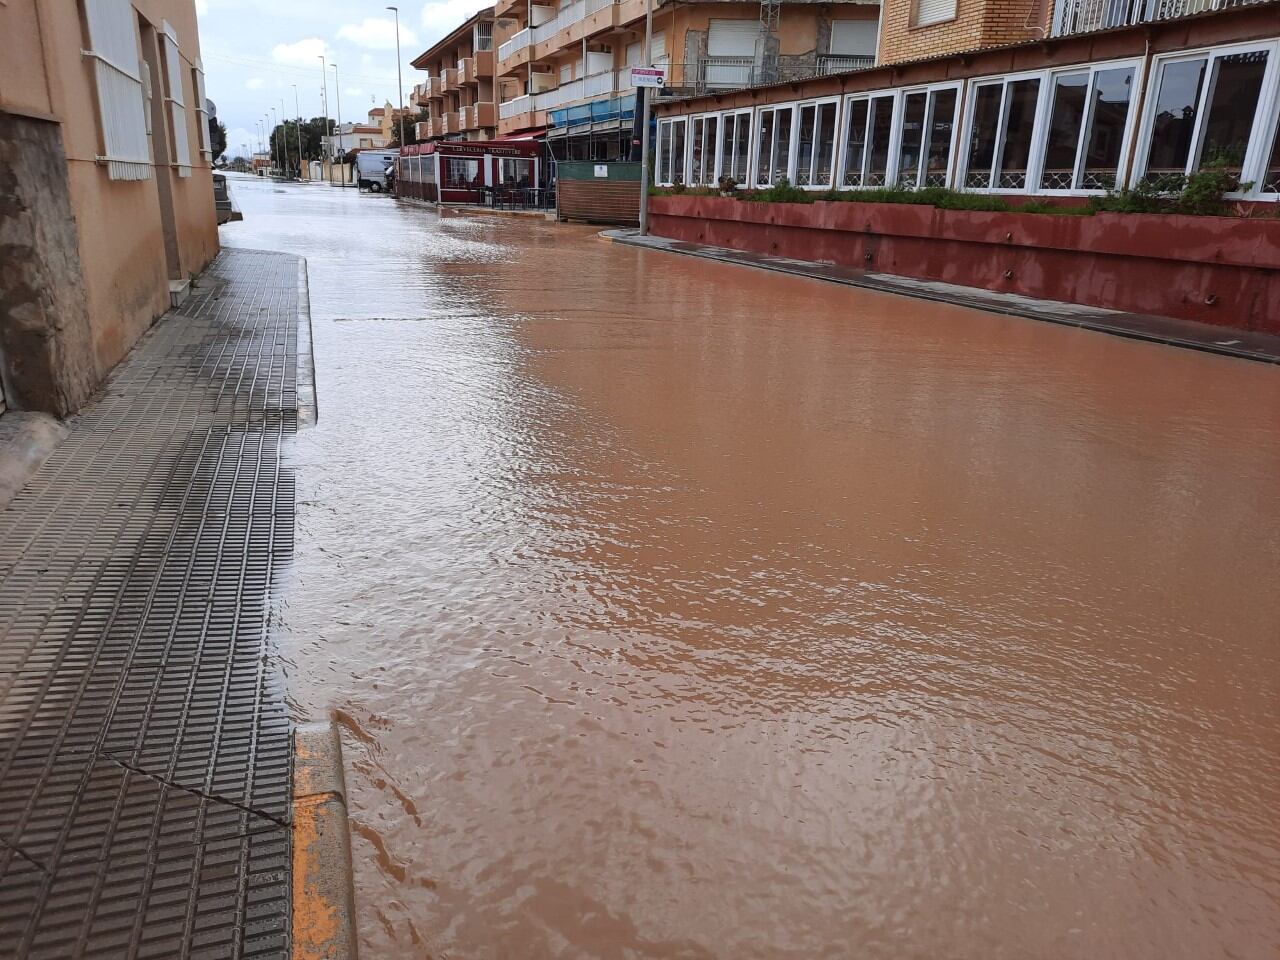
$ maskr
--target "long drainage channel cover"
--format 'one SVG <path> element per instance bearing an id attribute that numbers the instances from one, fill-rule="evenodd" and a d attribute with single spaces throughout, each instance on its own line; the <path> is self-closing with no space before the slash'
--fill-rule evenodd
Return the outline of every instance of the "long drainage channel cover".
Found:
<path id="1" fill-rule="evenodd" d="M 71 423 L 69 435 L 0 516 L 0 955 L 35 958 L 116 957 L 199 958 L 286 957 L 289 943 L 290 779 L 289 721 L 268 642 L 268 603 L 273 576 L 292 553 L 295 497 L 292 473 L 282 463 L 282 446 L 298 427 L 299 259 L 284 255 L 243 251 L 221 253 L 187 302 L 156 325 L 111 377 L 102 394 Z"/>

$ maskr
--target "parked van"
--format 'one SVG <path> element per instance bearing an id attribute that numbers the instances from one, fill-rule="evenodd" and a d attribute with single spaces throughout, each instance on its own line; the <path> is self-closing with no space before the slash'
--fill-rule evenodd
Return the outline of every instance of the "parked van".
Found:
<path id="1" fill-rule="evenodd" d="M 357 184 L 360 189 L 367 189 L 373 192 L 382 192 L 388 189 L 388 169 L 394 164 L 399 152 L 395 150 L 361 150 L 356 155 L 355 167 Z"/>

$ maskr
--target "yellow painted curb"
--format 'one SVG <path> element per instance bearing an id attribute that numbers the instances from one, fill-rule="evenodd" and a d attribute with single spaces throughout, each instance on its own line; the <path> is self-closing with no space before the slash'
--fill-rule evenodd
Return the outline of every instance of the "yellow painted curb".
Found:
<path id="1" fill-rule="evenodd" d="M 333 723 L 304 724 L 294 730 L 293 823 L 291 957 L 295 960 L 357 960 L 357 949 L 349 831 L 340 739 Z"/>

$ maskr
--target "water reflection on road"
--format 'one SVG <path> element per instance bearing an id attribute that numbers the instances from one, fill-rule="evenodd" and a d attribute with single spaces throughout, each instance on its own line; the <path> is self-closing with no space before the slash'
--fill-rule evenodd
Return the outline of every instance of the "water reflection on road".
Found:
<path id="1" fill-rule="evenodd" d="M 297 446 L 301 500 L 297 563 L 286 587 L 277 632 L 299 716 L 337 711 L 346 728 L 362 956 L 488 958 L 1270 958 L 1280 953 L 1280 503 L 1280 369 L 604 243 L 589 229 L 503 218 L 444 215 L 349 191 L 235 181 L 246 221 L 222 228 L 224 243 L 297 252 L 309 259 L 321 420 Z"/>

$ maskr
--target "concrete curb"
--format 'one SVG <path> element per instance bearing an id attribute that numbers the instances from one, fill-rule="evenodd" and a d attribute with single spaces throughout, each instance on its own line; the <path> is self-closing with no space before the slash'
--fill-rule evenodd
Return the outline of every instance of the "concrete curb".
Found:
<path id="1" fill-rule="evenodd" d="M 294 730 L 292 897 L 291 960 L 358 960 L 349 830 L 340 738 L 333 722 L 302 724 Z"/>
<path id="2" fill-rule="evenodd" d="M 299 311 L 297 387 L 298 397 L 298 419 L 300 428 L 315 426 L 319 416 L 315 369 L 313 327 L 310 305 L 308 265 L 305 258 L 299 258 L 298 271 L 298 307 Z"/>
<path id="3" fill-rule="evenodd" d="M 1258 362 L 1280 364 L 1280 337 L 1195 322 L 1141 315 L 1004 293 L 946 283 L 864 271 L 817 262 L 804 261 L 652 236 L 640 237 L 635 229 L 601 230 L 601 238 L 619 244 L 770 271 L 1021 318 L 1047 322 L 1135 340 Z"/>

